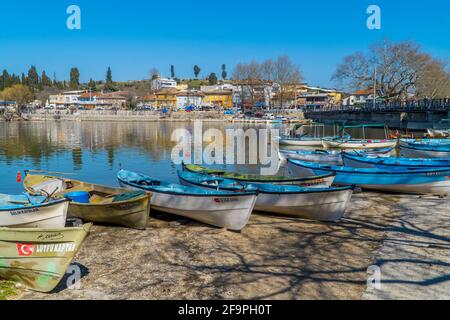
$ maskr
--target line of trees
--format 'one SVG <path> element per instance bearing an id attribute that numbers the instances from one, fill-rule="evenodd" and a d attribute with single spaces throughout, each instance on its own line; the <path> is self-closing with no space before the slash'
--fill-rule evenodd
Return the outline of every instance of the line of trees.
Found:
<path id="1" fill-rule="evenodd" d="M 379 95 L 383 96 L 388 100 L 407 99 L 412 95 L 418 98 L 444 98 L 450 96 L 450 74 L 446 62 L 441 61 L 422 51 L 419 45 L 413 42 L 399 42 L 395 43 L 388 40 L 373 44 L 368 52 L 358 52 L 344 58 L 343 62 L 339 65 L 332 79 L 343 89 L 350 91 L 377 87 Z"/>

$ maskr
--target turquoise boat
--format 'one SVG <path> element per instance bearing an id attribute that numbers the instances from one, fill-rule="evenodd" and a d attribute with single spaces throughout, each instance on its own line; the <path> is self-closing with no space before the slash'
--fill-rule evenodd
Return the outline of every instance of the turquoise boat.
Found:
<path id="1" fill-rule="evenodd" d="M 401 167 L 406 168 L 450 168 L 450 158 L 440 158 L 442 159 L 434 158 L 429 159 L 413 158 L 406 158 L 384 157 L 362 155 L 347 153 L 343 153 L 343 158 L 344 166 L 362 168 L 374 168 L 393 169 Z"/>
<path id="2" fill-rule="evenodd" d="M 134 190 L 143 190 L 152 194 L 151 201 L 151 208 L 157 210 L 186 217 L 211 225 L 232 230 L 240 230 L 245 227 L 253 210 L 256 200 L 257 195 L 255 191 L 250 191 L 237 193 L 232 191 L 212 190 L 206 190 L 201 188 L 189 187 L 160 180 L 141 174 L 124 170 L 120 170 L 117 175 L 120 185 L 123 187 Z"/>
<path id="3" fill-rule="evenodd" d="M 353 187 L 329 188 L 305 188 L 300 186 L 292 185 L 256 184 L 241 182 L 235 180 L 217 177 L 212 177 L 207 175 L 183 171 L 178 171 L 178 175 L 180 183 L 188 187 L 201 188 L 212 190 L 222 190 L 239 192 L 246 191 L 251 191 L 259 193 L 258 194 L 255 206 L 255 210 L 264 212 L 280 214 L 309 219 L 323 221 L 336 221 L 343 217 L 350 201 L 353 191 Z"/>
<path id="4" fill-rule="evenodd" d="M 450 158 L 450 143 L 447 142 L 448 139 L 444 139 L 437 141 L 423 141 L 423 140 L 419 142 L 415 141 L 403 140 L 400 141 L 400 153 L 402 157 L 411 158 Z"/>
<path id="5" fill-rule="evenodd" d="M 393 168 L 388 170 L 377 168 L 356 168 L 344 166 L 338 166 L 324 165 L 289 159 L 288 164 L 289 171 L 292 175 L 317 174 L 321 174 L 329 172 L 336 172 L 336 177 L 334 183 L 340 185 L 355 185 L 365 189 L 411 194 L 430 194 L 443 196 L 450 194 L 450 168 L 423 168 L 419 169 L 405 168 Z"/>

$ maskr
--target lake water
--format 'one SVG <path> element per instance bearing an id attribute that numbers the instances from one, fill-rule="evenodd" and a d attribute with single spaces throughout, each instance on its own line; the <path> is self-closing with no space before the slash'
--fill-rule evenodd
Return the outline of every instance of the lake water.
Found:
<path id="1" fill-rule="evenodd" d="M 193 133 L 193 122 L 185 122 L 54 122 L 0 122 L 0 167 L 2 174 L 0 182 L 0 193 L 8 193 L 12 194 L 23 192 L 22 184 L 16 182 L 17 172 L 21 172 L 23 177 L 23 170 L 37 170 L 57 172 L 62 172 L 69 177 L 81 180 L 114 186 L 118 185 L 115 175 L 121 166 L 126 169 L 136 171 L 173 182 L 177 182 L 176 170 L 180 169 L 171 162 L 171 152 L 177 142 L 171 140 L 171 135 L 175 129 L 187 129 Z M 236 124 L 216 122 L 204 122 L 203 131 L 214 127 L 225 133 L 225 129 L 255 127 Z M 230 169 L 245 172 L 257 172 L 258 167 L 253 165 L 230 166 Z M 385 136 L 382 130 L 373 130 L 367 136 L 371 138 L 380 138 Z M 327 134 L 332 134 L 332 129 L 327 127 Z"/>

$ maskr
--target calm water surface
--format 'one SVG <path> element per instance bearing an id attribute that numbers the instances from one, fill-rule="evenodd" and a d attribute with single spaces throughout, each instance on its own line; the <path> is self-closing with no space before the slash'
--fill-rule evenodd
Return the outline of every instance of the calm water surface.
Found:
<path id="1" fill-rule="evenodd" d="M 22 184 L 16 182 L 16 174 L 27 169 L 63 172 L 69 177 L 92 182 L 114 186 L 118 185 L 115 175 L 121 166 L 126 169 L 137 171 L 173 182 L 177 182 L 176 170 L 180 169 L 171 162 L 171 152 L 176 143 L 171 140 L 172 132 L 178 128 L 184 128 L 193 133 L 193 122 L 150 122 L 146 123 L 134 122 L 44 122 L 10 123 L 0 122 L 0 168 L 2 173 L 0 181 L 0 193 L 19 193 L 23 191 Z M 228 128 L 247 128 L 237 124 L 212 122 L 203 124 L 204 131 L 210 128 L 217 128 L 223 132 Z M 257 166 L 230 166 L 230 169 L 251 172 L 257 172 Z M 368 137 L 373 138 L 385 136 L 382 131 L 372 131 Z M 331 128 L 327 134 L 332 134 Z"/>

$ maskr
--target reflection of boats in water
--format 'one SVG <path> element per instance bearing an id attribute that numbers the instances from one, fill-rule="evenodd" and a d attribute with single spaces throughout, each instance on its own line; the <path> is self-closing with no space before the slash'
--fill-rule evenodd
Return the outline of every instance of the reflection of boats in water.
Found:
<path id="1" fill-rule="evenodd" d="M 59 110 L 58 110 L 54 112 L 53 118 L 56 120 L 60 120 L 61 118 L 61 114 Z"/>
<path id="2" fill-rule="evenodd" d="M 322 146 L 322 140 L 325 134 L 325 124 L 312 124 L 308 125 L 296 124 L 286 130 L 285 134 L 279 138 L 279 143 L 282 145 L 297 146 L 320 147 Z"/>

